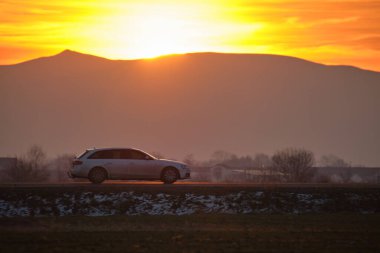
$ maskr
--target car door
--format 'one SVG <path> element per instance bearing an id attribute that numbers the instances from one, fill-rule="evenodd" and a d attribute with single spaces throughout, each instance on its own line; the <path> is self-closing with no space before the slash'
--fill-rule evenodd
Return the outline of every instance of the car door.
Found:
<path id="1" fill-rule="evenodd" d="M 133 174 L 131 169 L 134 165 L 134 161 L 130 159 L 126 153 L 125 149 L 115 149 L 114 152 L 114 159 L 111 166 L 112 168 L 113 179 L 133 179 Z"/>
<path id="2" fill-rule="evenodd" d="M 120 162 L 120 153 L 118 150 L 110 149 L 108 150 L 101 150 L 96 152 L 88 158 L 90 162 L 90 167 L 102 167 L 106 169 L 108 173 L 109 178 L 112 179 L 116 179 L 120 178 L 120 171 L 121 173 L 120 166 L 123 166 Z"/>
<path id="3" fill-rule="evenodd" d="M 127 158 L 129 160 L 128 171 L 129 172 L 131 177 L 135 179 L 155 179 L 159 177 L 157 171 L 157 164 L 154 159 L 153 159 L 148 155 L 138 150 L 128 149 L 130 150 L 126 150 L 123 156 Z"/>

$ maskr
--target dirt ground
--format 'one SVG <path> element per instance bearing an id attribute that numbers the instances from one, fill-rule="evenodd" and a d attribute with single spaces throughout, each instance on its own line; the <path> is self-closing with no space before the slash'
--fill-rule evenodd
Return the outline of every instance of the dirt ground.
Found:
<path id="1" fill-rule="evenodd" d="M 361 214 L 339 213 L 335 214 L 285 215 L 222 215 L 210 214 L 179 216 L 124 216 L 90 217 L 79 216 L 63 217 L 29 218 L 0 218 L 0 248 L 2 253 L 11 252 L 36 252 L 40 253 L 47 252 L 319 252 L 380 252 L 380 214 Z"/>

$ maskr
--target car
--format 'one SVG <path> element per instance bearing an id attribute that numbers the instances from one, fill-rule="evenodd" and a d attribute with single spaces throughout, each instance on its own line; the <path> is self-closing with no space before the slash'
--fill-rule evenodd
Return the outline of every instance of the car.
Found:
<path id="1" fill-rule="evenodd" d="M 88 149 L 74 160 L 68 174 L 72 178 L 88 178 L 93 184 L 99 184 L 106 180 L 160 180 L 166 184 L 171 184 L 179 180 L 190 178 L 190 169 L 186 164 L 176 161 L 163 159 L 159 159 L 141 150 L 133 148 L 95 148 L 93 149 Z"/>

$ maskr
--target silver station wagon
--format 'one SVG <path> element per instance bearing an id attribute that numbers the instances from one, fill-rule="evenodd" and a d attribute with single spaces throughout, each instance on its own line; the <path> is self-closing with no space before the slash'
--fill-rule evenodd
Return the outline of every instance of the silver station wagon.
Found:
<path id="1" fill-rule="evenodd" d="M 180 162 L 163 159 L 158 159 L 151 155 L 138 149 L 128 148 L 104 148 L 102 149 L 89 149 L 73 161 L 72 167 L 69 172 L 69 176 L 73 178 L 87 178 L 93 183 L 98 184 L 107 179 L 112 180 L 160 180 L 166 184 L 171 184 L 178 180 L 190 178 L 190 170 L 186 164 Z"/>

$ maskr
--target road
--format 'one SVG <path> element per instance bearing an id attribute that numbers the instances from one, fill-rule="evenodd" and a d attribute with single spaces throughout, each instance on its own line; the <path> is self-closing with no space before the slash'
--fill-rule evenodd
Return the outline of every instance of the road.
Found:
<path id="1" fill-rule="evenodd" d="M 184 187 L 190 186 L 195 187 L 225 187 L 229 188 L 233 187 L 272 188 L 292 188 L 296 187 L 305 188 L 380 188 L 380 184 L 343 184 L 321 183 L 261 183 L 243 182 L 239 183 L 223 182 L 190 181 L 178 181 L 172 185 L 165 185 L 159 181 L 137 181 L 133 180 L 129 181 L 125 180 L 110 180 L 97 185 L 90 182 L 84 181 L 60 182 L 38 183 L 0 183 L 0 188 L 5 188 L 44 187 L 112 187 L 145 186 Z"/>
<path id="2" fill-rule="evenodd" d="M 278 191 L 306 192 L 341 191 L 380 191 L 380 184 L 317 184 L 271 183 L 223 183 L 207 182 L 185 181 L 179 181 L 172 185 L 165 185 L 161 182 L 153 181 L 107 181 L 101 184 L 97 185 L 87 182 L 69 182 L 35 183 L 16 183 L 0 184 L 0 191 L 47 191 L 57 192 L 72 191 L 86 191 L 105 192 L 126 191 L 147 192 L 158 193 L 163 192 L 168 193 L 172 192 L 181 193 L 224 193 L 242 191 L 260 191 L 258 190 L 271 191 L 275 190 Z"/>

